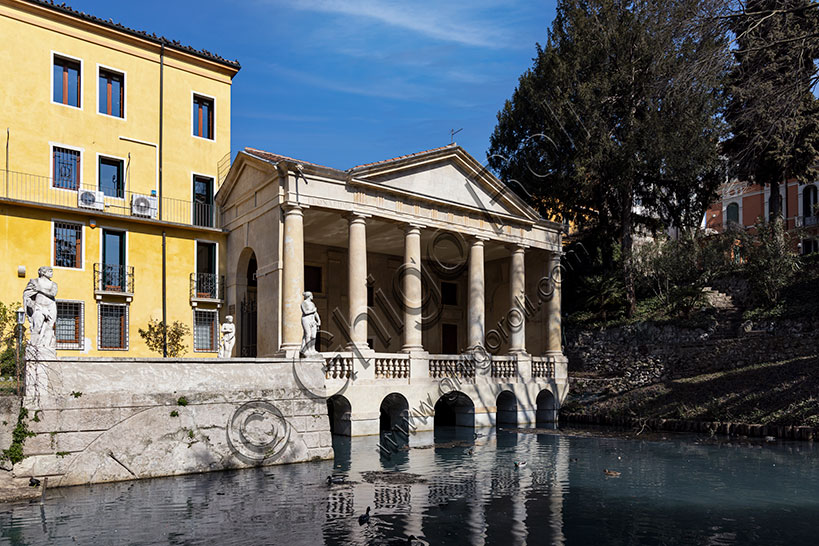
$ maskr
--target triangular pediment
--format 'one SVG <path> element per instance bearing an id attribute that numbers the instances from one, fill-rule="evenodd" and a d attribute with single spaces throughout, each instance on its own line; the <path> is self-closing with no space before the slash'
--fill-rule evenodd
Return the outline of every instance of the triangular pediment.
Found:
<path id="1" fill-rule="evenodd" d="M 459 147 L 449 147 L 424 154 L 419 154 L 397 161 L 385 162 L 353 169 L 354 178 L 390 191 L 445 205 L 484 211 L 488 213 L 517 218 L 527 221 L 539 221 L 539 215 L 510 189 Z"/>

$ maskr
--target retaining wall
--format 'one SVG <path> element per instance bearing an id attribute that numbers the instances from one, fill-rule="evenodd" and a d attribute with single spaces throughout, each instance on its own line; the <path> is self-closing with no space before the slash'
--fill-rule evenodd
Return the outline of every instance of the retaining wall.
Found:
<path id="1" fill-rule="evenodd" d="M 49 486 L 74 485 L 333 458 L 333 452 L 325 399 L 324 378 L 321 360 L 255 359 L 200 360 L 187 359 L 80 358 L 28 364 L 25 404 L 30 414 L 29 427 L 37 434 L 25 443 L 26 458 L 13 469 L 13 478 L 22 481 L 30 476 L 49 477 Z"/>

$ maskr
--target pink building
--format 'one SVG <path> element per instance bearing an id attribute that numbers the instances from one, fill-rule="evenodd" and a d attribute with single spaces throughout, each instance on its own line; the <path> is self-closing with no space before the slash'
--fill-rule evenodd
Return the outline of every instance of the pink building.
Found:
<path id="1" fill-rule="evenodd" d="M 704 220 L 704 227 L 721 233 L 733 223 L 746 229 L 752 227 L 760 218 L 767 219 L 770 211 L 770 188 L 757 185 L 747 185 L 736 180 L 725 184 L 719 190 L 720 198 L 707 209 Z M 805 236 L 801 239 L 798 250 L 802 255 L 819 251 L 819 211 L 817 207 L 819 188 L 819 181 L 805 184 L 793 180 L 784 185 L 780 185 L 779 190 L 787 229 L 805 228 Z"/>

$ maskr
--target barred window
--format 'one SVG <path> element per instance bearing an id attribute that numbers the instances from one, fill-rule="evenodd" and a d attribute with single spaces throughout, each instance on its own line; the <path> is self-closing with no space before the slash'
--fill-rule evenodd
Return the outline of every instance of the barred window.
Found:
<path id="1" fill-rule="evenodd" d="M 213 352 L 217 351 L 218 337 L 218 315 L 216 310 L 194 310 L 194 351 L 207 352 Z"/>
<path id="2" fill-rule="evenodd" d="M 81 301 L 57 301 L 57 317 L 55 327 L 55 332 L 58 349 L 71 349 L 84 350 L 84 303 Z"/>
<path id="3" fill-rule="evenodd" d="M 79 151 L 54 146 L 52 149 L 53 183 L 53 187 L 61 189 L 74 190 L 78 190 L 80 183 L 80 158 L 81 156 Z"/>
<path id="4" fill-rule="evenodd" d="M 98 346 L 100 350 L 128 350 L 128 306 L 121 304 L 106 304 L 100 303 L 98 308 L 99 316 L 99 323 Z"/>
<path id="5" fill-rule="evenodd" d="M 54 265 L 58 267 L 77 268 L 82 268 L 82 224 L 77 224 L 65 222 L 58 222 L 54 221 Z"/>

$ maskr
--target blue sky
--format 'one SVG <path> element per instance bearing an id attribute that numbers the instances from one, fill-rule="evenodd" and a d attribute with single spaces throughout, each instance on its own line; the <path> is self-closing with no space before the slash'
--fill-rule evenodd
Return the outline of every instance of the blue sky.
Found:
<path id="1" fill-rule="evenodd" d="M 357 0 L 252 0 L 243 2 L 181 1 L 104 2 L 96 0 L 71 0 L 67 4 L 82 11 L 218 53 L 243 64 L 232 88 L 232 146 L 234 153 L 247 145 L 340 169 L 449 144 L 449 130 L 464 128 L 454 139 L 482 163 L 499 110 L 513 91 L 520 74 L 532 65 L 536 42 L 545 42 L 546 32 L 554 16 L 554 0 L 533 0 L 452 2 L 444 0 L 397 1 Z"/>

